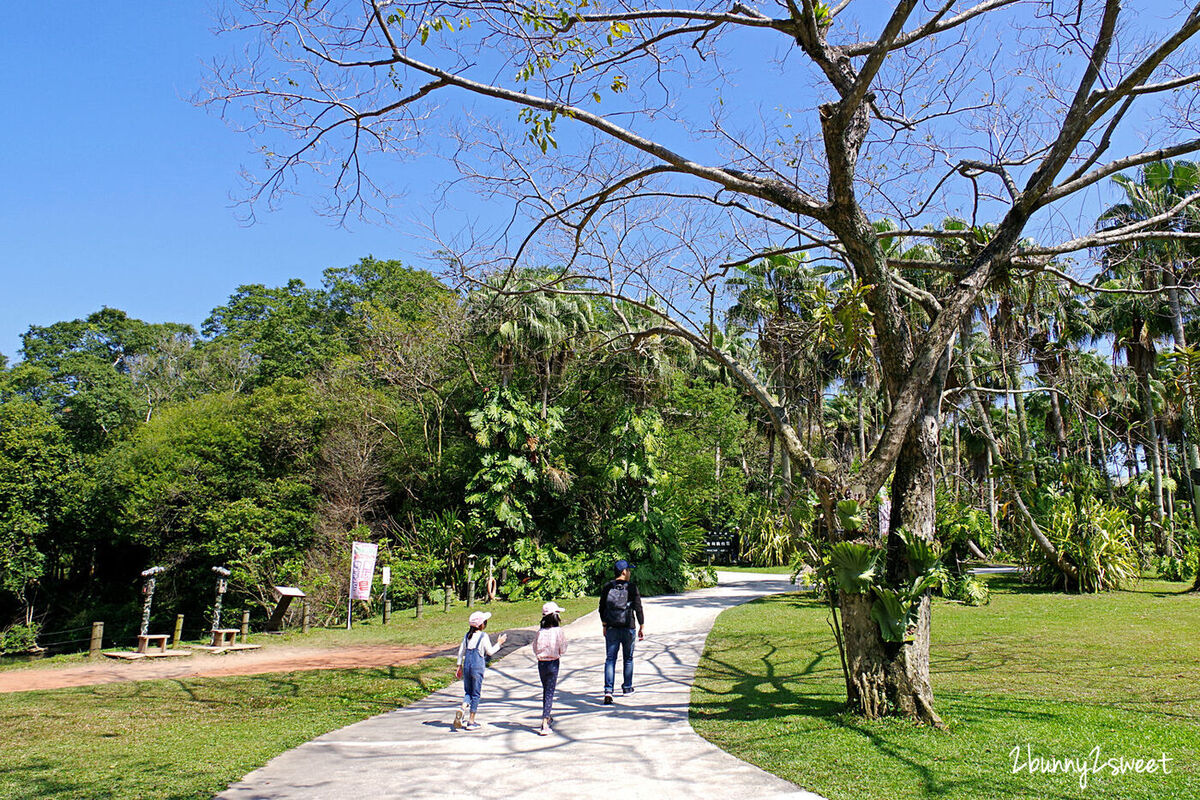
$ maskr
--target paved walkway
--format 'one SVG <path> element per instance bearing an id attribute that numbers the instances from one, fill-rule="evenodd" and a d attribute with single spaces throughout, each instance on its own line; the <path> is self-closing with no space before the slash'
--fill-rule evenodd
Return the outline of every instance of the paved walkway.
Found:
<path id="1" fill-rule="evenodd" d="M 595 611 L 566 627 L 570 650 L 563 659 L 555 711 L 556 732 L 544 738 L 534 732 L 540 724 L 540 683 L 530 647 L 520 648 L 487 670 L 478 718 L 484 729 L 473 733 L 451 731 L 454 706 L 461 701 L 461 682 L 415 703 L 325 735 L 281 755 L 218 796 L 230 800 L 373 800 L 377 798 L 509 798 L 523 796 L 543 800 L 626 800 L 694 800 L 822 800 L 817 796 L 731 756 L 695 734 L 688 721 L 691 682 L 709 630 L 720 611 L 763 595 L 794 590 L 785 576 L 721 572 L 718 588 L 645 600 L 647 639 L 636 648 L 635 694 L 608 707 L 601 705 L 603 642 Z"/>

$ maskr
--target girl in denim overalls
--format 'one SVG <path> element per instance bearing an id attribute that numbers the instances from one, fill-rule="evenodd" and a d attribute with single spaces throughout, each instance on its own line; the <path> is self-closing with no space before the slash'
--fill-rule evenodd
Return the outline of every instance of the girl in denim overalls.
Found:
<path id="1" fill-rule="evenodd" d="M 471 614 L 469 618 L 470 628 L 460 644 L 457 661 L 458 665 L 456 676 L 462 678 L 464 686 L 464 699 L 455 716 L 453 728 L 459 730 L 475 731 L 481 727 L 476 720 L 476 714 L 481 694 L 486 658 L 494 654 L 507 640 L 506 635 L 501 634 L 494 645 L 484 630 L 491 613 L 478 611 Z M 463 718 L 469 711 L 469 720 L 463 725 Z"/>

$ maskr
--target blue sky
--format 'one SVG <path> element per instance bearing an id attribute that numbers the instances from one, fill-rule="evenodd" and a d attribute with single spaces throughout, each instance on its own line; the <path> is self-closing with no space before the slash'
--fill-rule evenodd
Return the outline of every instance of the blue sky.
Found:
<path id="1" fill-rule="evenodd" d="M 412 266 L 433 268 L 429 244 L 403 227 L 386 228 L 355 222 L 348 231 L 316 215 L 305 198 L 292 198 L 277 212 L 260 214 L 256 225 L 243 225 L 230 197 L 238 188 L 238 167 L 256 162 L 249 138 L 188 101 L 203 83 L 204 63 L 232 45 L 212 34 L 215 16 L 210 2 L 118 2 L 81 10 L 20 0 L 6 6 L 4 47 L 0 47 L 0 91 L 6 102 L 5 124 L 0 129 L 0 162 L 6 191 L 0 196 L 0 352 L 14 360 L 27 327 L 82 317 L 106 304 L 151 322 L 176 321 L 198 325 L 241 284 L 281 285 L 294 276 L 316 285 L 324 268 L 350 265 L 365 255 L 400 259 Z M 420 162 L 388 167 L 388 177 L 411 188 L 400 222 L 425 216 L 443 168 Z M 1180 8 L 1180 0 L 1148 0 L 1137 19 L 1153 31 L 1157 15 Z M 451 230 L 462 221 L 454 213 L 438 218 L 439 229 Z M 472 213 L 487 213 L 487 205 L 475 202 Z"/>
<path id="2" fill-rule="evenodd" d="M 6 105 L 0 162 L 5 190 L 0 197 L 0 352 L 14 360 L 27 327 L 82 317 L 106 304 L 148 321 L 179 321 L 198 325 L 242 283 L 278 285 L 295 276 L 316 285 L 324 268 L 350 265 L 369 253 L 426 267 L 424 242 L 396 231 L 359 223 L 343 230 L 314 215 L 309 204 L 298 198 L 249 227 L 242 224 L 231 202 L 240 164 L 253 163 L 249 140 L 188 100 L 203 80 L 203 63 L 225 45 L 210 32 L 214 17 L 208 2 L 119 2 L 84 8 L 21 1 L 6 5 L 4 46 L 0 48 L 0 93 Z"/>

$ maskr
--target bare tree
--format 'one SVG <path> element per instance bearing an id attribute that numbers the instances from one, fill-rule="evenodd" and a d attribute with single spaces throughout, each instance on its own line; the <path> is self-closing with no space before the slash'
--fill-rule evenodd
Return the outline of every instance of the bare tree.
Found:
<path id="1" fill-rule="evenodd" d="M 1034 273 L 1072 252 L 1164 234 L 1145 221 L 1099 231 L 1081 222 L 1087 193 L 1119 171 L 1200 149 L 1195 87 L 1200 78 L 1190 41 L 1200 28 L 1200 6 L 1180 5 L 1166 20 L 1124 13 L 1120 0 L 898 0 L 892 3 L 798 0 L 761 4 L 704 2 L 666 8 L 623 0 L 556 0 L 394 3 L 383 0 L 244 1 L 225 26 L 250 38 L 247 60 L 215 68 L 208 101 L 262 141 L 266 172 L 249 178 L 252 204 L 306 188 L 311 170 L 328 180 L 327 210 L 338 216 L 386 211 L 388 194 L 376 156 L 407 156 L 421 136 L 443 144 L 465 180 L 490 198 L 507 198 L 512 217 L 479 236 L 465 231 L 443 245 L 472 274 L 554 262 L 563 270 L 547 287 L 632 303 L 657 320 L 650 331 L 631 322 L 629 334 L 682 336 L 737 376 L 765 409 L 797 472 L 815 486 L 828 513 L 839 499 L 869 500 L 891 479 L 894 525 L 887 541 L 889 581 L 911 574 L 899 529 L 931 541 L 940 404 L 953 342 L 981 290 L 1000 276 Z M 890 409 L 882 434 L 860 469 L 850 474 L 830 468 L 806 448 L 784 406 L 747 365 L 717 345 L 714 334 L 730 269 L 776 253 L 800 253 L 839 266 L 868 288 L 876 360 Z M 900 713 L 937 724 L 929 678 L 929 600 L 925 596 L 911 637 L 904 644 L 885 643 L 867 605 L 844 603 L 849 699 L 864 714 Z M 883 239 L 931 240 L 942 235 L 968 238 L 958 260 L 898 261 Z M 930 230 L 931 223 L 953 213 L 991 236 Z M 935 292 L 911 277 L 929 269 L 950 275 Z M 872 223 L 883 216 L 897 223 L 885 238 Z M 1031 248 L 1028 237 L 1061 244 Z"/>

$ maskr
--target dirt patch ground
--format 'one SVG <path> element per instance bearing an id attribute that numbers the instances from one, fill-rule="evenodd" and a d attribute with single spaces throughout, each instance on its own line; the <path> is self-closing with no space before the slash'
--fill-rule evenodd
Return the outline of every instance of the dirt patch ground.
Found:
<path id="1" fill-rule="evenodd" d="M 350 646 L 335 649 L 306 647 L 273 647 L 260 650 L 215 655 L 200 653 L 187 657 L 164 659 L 144 659 L 130 662 L 105 659 L 101 662 L 75 667 L 6 670 L 0 673 L 0 693 L 63 688 L 90 685 L 184 677 L 248 675 L 297 671 L 405 665 L 436 655 L 453 655 L 454 649 L 379 644 Z"/>

